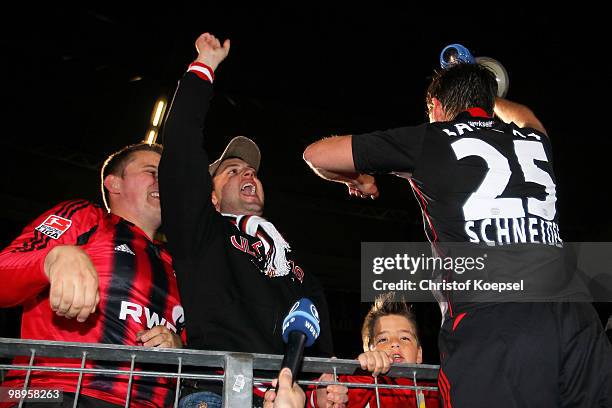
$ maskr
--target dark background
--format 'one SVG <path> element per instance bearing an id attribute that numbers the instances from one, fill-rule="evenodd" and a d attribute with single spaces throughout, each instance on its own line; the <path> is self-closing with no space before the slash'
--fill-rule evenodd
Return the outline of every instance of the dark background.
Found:
<path id="1" fill-rule="evenodd" d="M 227 7 L 202 3 L 197 6 L 152 7 L 152 3 L 141 7 L 79 6 L 63 9 L 48 6 L 4 13 L 0 43 L 2 59 L 2 104 L 0 216 L 0 244 L 7 245 L 32 218 L 61 200 L 79 197 L 99 201 L 98 169 L 109 152 L 144 138 L 157 97 L 171 96 L 178 80 L 195 55 L 193 42 L 204 30 L 232 40 L 230 56 L 217 71 L 216 94 L 207 122 L 207 147 L 216 157 L 231 137 L 240 134 L 253 138 L 263 151 L 261 174 L 266 192 L 266 214 L 306 260 L 307 272 L 317 274 L 327 289 L 338 356 L 349 358 L 360 352 L 360 324 L 368 305 L 360 303 L 359 264 L 361 241 L 424 241 L 420 212 L 406 181 L 394 177 L 379 178 L 381 198 L 374 202 L 349 198 L 341 185 L 319 181 L 300 158 L 306 145 L 326 135 L 356 133 L 423 122 L 426 118 L 423 96 L 442 47 L 457 42 L 469 47 L 476 56 L 489 56 L 502 61 L 511 76 L 508 98 L 530 106 L 547 128 L 553 143 L 560 219 L 564 241 L 609 241 L 611 228 L 608 193 L 610 132 L 607 127 L 610 72 L 606 58 L 608 37 L 605 22 L 594 9 L 584 14 L 574 8 L 561 15 L 520 7 L 508 10 L 462 6 L 452 9 L 436 5 L 410 9 L 380 5 L 342 7 L 311 4 L 300 7 Z M 435 338 L 440 319 L 436 304 L 416 304 L 422 328 L 426 363 L 438 363 Z M 4 312 L 0 336 L 17 336 L 16 310 Z M 610 314 L 610 305 L 598 304 L 602 319 Z"/>

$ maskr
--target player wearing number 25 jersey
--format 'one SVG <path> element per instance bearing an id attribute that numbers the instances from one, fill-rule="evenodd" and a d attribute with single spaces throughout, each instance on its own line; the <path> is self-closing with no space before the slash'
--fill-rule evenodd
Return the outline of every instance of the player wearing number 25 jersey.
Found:
<path id="1" fill-rule="evenodd" d="M 352 150 L 355 167 L 360 172 L 374 174 L 394 174 L 407 178 L 421 207 L 426 235 L 440 255 L 447 255 L 447 242 L 470 242 L 486 248 L 490 258 L 486 277 L 495 282 L 508 278 L 512 281 L 527 282 L 515 300 L 541 300 L 559 297 L 567 293 L 551 283 L 565 282 L 568 275 L 563 261 L 562 244 L 556 209 L 556 184 L 553 171 L 550 141 L 544 133 L 530 128 L 520 128 L 515 124 L 495 120 L 482 108 L 469 108 L 458 115 L 455 120 L 387 130 L 352 136 Z M 461 312 L 481 306 L 460 292 L 444 292 L 442 305 L 449 318 Z M 440 279 L 476 278 L 475 272 L 464 275 L 444 275 Z M 490 264 L 501 259 L 505 262 L 496 268 Z M 493 300 L 500 300 L 502 295 L 495 291 Z"/>
<path id="2" fill-rule="evenodd" d="M 357 135 L 353 135 L 353 156 L 356 169 L 365 173 L 393 173 L 407 176 L 421 206 L 425 223 L 426 234 L 431 242 L 467 242 L 501 245 L 515 243 L 531 243 L 562 244 L 555 210 L 556 186 L 552 169 L 552 158 L 549 138 L 534 129 L 520 129 L 513 123 L 507 124 L 492 118 L 481 108 L 472 108 L 461 113 L 454 121 L 434 123 Z M 527 197 L 527 207 L 523 202 L 522 197 Z"/>
<path id="3" fill-rule="evenodd" d="M 379 194 L 373 174 L 394 174 L 408 179 L 422 210 L 426 233 L 436 253 L 444 255 L 450 243 L 467 242 L 489 248 L 505 261 L 493 273 L 523 278 L 536 277 L 541 289 L 555 286 L 556 282 L 573 275 L 558 255 L 563 245 L 556 208 L 556 182 L 553 172 L 552 149 L 544 127 L 530 110 L 522 105 L 496 98 L 496 82 L 491 72 L 476 64 L 458 64 L 435 75 L 428 90 L 427 103 L 431 123 L 358 135 L 327 138 L 310 145 L 303 157 L 322 178 L 347 184 L 352 195 L 376 198 Z M 561 302 L 562 296 L 537 298 L 538 292 L 526 294 L 518 303 L 502 302 L 453 302 L 454 293 L 445 293 L 439 298 L 444 317 L 439 337 L 441 367 L 438 382 L 445 407 L 495 406 L 500 407 L 573 407 L 612 406 L 612 352 L 593 308 L 590 304 Z M 503 121 L 493 117 L 494 111 Z"/>

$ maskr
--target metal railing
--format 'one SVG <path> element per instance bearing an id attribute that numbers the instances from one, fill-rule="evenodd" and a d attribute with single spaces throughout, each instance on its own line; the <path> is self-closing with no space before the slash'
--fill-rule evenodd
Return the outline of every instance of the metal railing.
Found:
<path id="1" fill-rule="evenodd" d="M 252 407 L 252 386 L 270 383 L 280 368 L 283 356 L 279 355 L 242 353 L 183 349 L 164 349 L 93 343 L 78 343 L 0 338 L 0 358 L 28 357 L 29 361 L 27 365 L 7 364 L 0 364 L 0 370 L 21 370 L 26 372 L 23 390 L 27 390 L 32 371 L 78 373 L 74 404 L 76 408 L 84 374 L 94 374 L 112 376 L 128 376 L 128 389 L 124 405 L 129 408 L 132 382 L 135 375 L 141 377 L 156 377 L 176 379 L 176 390 L 173 407 L 178 407 L 181 381 L 186 379 L 216 381 L 223 384 L 223 406 L 228 407 Z M 312 381 L 299 380 L 301 386 L 315 385 L 324 386 L 336 384 L 359 388 L 374 388 L 378 399 L 379 389 L 409 389 L 417 391 L 427 391 L 438 390 L 433 386 L 419 386 L 416 379 L 436 382 L 439 366 L 434 365 L 398 364 L 392 366 L 387 376 L 414 379 L 414 386 L 402 385 L 355 383 Z M 361 368 L 357 360 L 331 359 L 305 357 L 302 368 L 302 373 L 312 373 L 313 377 L 322 373 L 333 373 L 336 380 L 338 375 L 352 375 Z M 38 357 L 79 359 L 81 363 L 80 367 L 69 367 L 42 365 L 35 365 Z M 125 369 L 112 369 L 86 368 L 86 362 L 92 360 L 98 361 L 129 363 L 130 367 Z M 142 370 L 135 371 L 135 366 L 142 363 L 160 364 L 160 371 Z M 191 368 L 223 369 L 223 374 L 204 374 L 190 371 Z M 270 372 L 270 378 L 254 377 L 254 370 L 261 372 Z M 23 398 L 19 403 L 20 408 L 23 403 Z"/>

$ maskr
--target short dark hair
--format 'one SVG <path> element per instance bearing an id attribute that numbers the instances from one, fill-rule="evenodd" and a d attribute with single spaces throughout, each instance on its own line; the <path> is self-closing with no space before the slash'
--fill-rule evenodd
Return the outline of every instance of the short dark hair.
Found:
<path id="1" fill-rule="evenodd" d="M 414 313 L 409 305 L 405 301 L 403 297 L 397 298 L 395 292 L 389 292 L 376 298 L 371 308 L 364 319 L 362 330 L 362 338 L 364 351 L 367 351 L 374 341 L 374 330 L 376 323 L 381 317 L 391 315 L 398 315 L 403 317 L 413 324 L 415 331 L 415 335 L 418 346 L 420 344 L 417 321 Z"/>
<path id="2" fill-rule="evenodd" d="M 459 63 L 451 66 L 450 68 L 436 71 L 427 90 L 426 99 L 427 108 L 431 110 L 432 99 L 435 98 L 439 100 L 449 118 L 454 118 L 460 113 L 468 108 L 477 107 L 481 108 L 486 111 L 489 115 L 492 115 L 495 102 L 495 97 L 497 93 L 497 82 L 494 73 L 486 67 L 479 64 Z"/>
<path id="3" fill-rule="evenodd" d="M 104 181 L 107 176 L 111 174 L 122 177 L 126 167 L 132 159 L 133 154 L 140 151 L 151 151 L 161 155 L 163 150 L 162 145 L 153 143 L 151 144 L 144 142 L 130 145 L 124 147 L 118 151 L 108 156 L 101 169 L 101 191 L 104 204 L 107 210 L 110 211 L 110 206 L 108 196 L 108 191 L 104 185 Z"/>

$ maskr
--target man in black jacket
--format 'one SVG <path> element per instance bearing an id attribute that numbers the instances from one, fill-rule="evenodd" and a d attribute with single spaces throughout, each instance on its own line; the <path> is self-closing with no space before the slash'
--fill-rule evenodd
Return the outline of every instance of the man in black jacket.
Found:
<path id="1" fill-rule="evenodd" d="M 219 159 L 212 163 L 203 145 L 203 127 L 212 94 L 215 69 L 229 52 L 229 39 L 222 44 L 207 32 L 196 40 L 198 56 L 181 81 L 165 125 L 164 140 L 165 147 L 160 166 L 160 191 L 162 199 L 162 217 L 174 263 L 185 313 L 189 321 L 187 328 L 189 348 L 280 354 L 285 352 L 282 338 L 282 323 L 293 303 L 302 297 L 309 297 L 318 309 L 321 320 L 321 334 L 309 354 L 327 357 L 332 356 L 332 344 L 327 305 L 322 288 L 314 276 L 303 271 L 290 246 L 273 224 L 262 218 L 264 203 L 263 185 L 257 176 L 260 159 L 259 148 L 249 138 L 238 136 L 231 141 Z"/>

